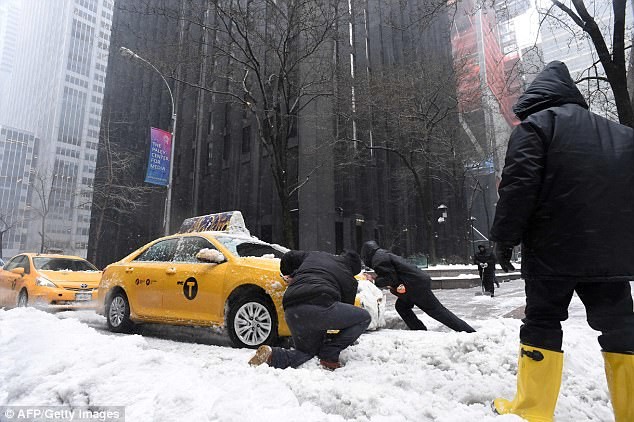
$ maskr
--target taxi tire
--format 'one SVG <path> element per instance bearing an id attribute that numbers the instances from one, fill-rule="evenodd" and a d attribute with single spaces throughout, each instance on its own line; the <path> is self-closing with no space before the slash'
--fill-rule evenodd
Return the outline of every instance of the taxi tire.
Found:
<path id="1" fill-rule="evenodd" d="M 28 307 L 28 292 L 24 289 L 22 289 L 19 294 L 17 300 L 16 307 Z"/>
<path id="2" fill-rule="evenodd" d="M 232 343 L 235 347 L 255 349 L 262 345 L 268 345 L 273 346 L 277 344 L 278 336 L 277 330 L 278 328 L 277 315 L 275 311 L 275 308 L 270 299 L 266 296 L 261 294 L 257 295 L 251 295 L 238 297 L 229 303 L 229 311 L 227 315 L 226 325 L 228 334 Z M 244 343 L 239 337 L 234 328 L 234 323 L 237 313 L 241 307 L 249 303 L 257 303 L 264 306 L 267 310 L 271 319 L 272 325 L 270 335 L 262 342 L 257 344 L 251 345 Z"/>
<path id="3" fill-rule="evenodd" d="M 123 291 L 119 290 L 114 292 L 110 294 L 105 307 L 105 314 L 107 322 L 108 329 L 112 332 L 121 333 L 128 333 L 132 332 L 134 325 L 130 319 L 130 309 L 129 302 L 126 295 Z M 110 317 L 110 308 L 112 304 L 119 297 L 123 302 L 124 307 L 123 314 L 123 318 L 120 324 L 116 326 L 112 324 Z"/>

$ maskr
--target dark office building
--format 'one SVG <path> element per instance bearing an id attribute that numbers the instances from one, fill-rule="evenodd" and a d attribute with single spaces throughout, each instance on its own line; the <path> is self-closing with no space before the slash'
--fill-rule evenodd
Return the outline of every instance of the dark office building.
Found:
<path id="1" fill-rule="evenodd" d="M 430 253 L 429 238 L 435 239 L 439 256 L 447 257 L 467 254 L 468 229 L 463 164 L 450 162 L 441 171 L 427 163 L 425 179 L 434 181 L 426 191 L 425 205 L 432 210 L 426 217 L 417 198 L 414 181 L 398 155 L 381 148 L 395 132 L 394 125 L 378 105 L 367 107 L 363 99 L 371 97 L 372 78 L 383 76 L 397 65 L 407 67 L 409 62 L 440 61 L 452 64 L 450 32 L 446 15 L 439 14 L 429 21 L 415 18 L 426 14 L 425 1 L 397 2 L 378 0 L 352 1 L 350 11 L 346 1 L 329 39 L 321 45 L 321 62 L 306 62 L 297 67 L 293 77 L 300 82 L 303 75 L 327 63 L 329 71 L 320 88 L 328 87 L 328 95 L 317 96 L 296 114 L 287 147 L 288 206 L 293 225 L 295 247 L 335 252 L 359 248 L 364 241 L 374 239 L 402 254 Z M 173 184 L 171 232 L 175 232 L 182 220 L 191 216 L 240 209 L 252 234 L 266 241 L 287 245 L 283 234 L 281 206 L 271 168 L 272 154 L 257 137 L 262 127 L 249 109 L 250 100 L 230 84 L 245 77 L 239 64 L 229 58 L 226 49 L 220 46 L 223 35 L 211 29 L 222 24 L 209 1 L 200 0 L 155 0 L 149 8 L 134 0 L 117 3 L 113 21 L 101 134 L 110 147 L 136 157 L 138 165 L 115 176 L 118 185 L 143 185 L 147 163 L 150 126 L 170 130 L 171 105 L 169 93 L 158 73 L 142 63 L 125 59 L 117 52 L 122 45 L 144 57 L 164 73 L 174 93 L 177 115 Z M 101 266 L 119 259 L 149 241 L 163 235 L 165 187 L 158 187 L 145 194 L 135 209 L 116 209 L 100 202 L 96 193 L 93 209 L 89 255 Z M 113 179 L 103 147 L 98 156 L 95 191 L 105 191 Z M 457 117 L 449 117 L 442 123 L 445 133 L 457 138 Z M 431 221 L 432 233 L 426 234 L 424 218 Z M 275 83 L 276 75 L 272 74 L 261 83 Z"/>

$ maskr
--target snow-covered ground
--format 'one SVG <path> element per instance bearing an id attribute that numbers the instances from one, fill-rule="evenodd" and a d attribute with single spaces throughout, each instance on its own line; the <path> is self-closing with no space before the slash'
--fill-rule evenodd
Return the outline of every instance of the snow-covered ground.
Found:
<path id="1" fill-rule="evenodd" d="M 247 365 L 252 350 L 230 348 L 224 335 L 203 329 L 150 326 L 141 329 L 142 335 L 115 335 L 108 332 L 104 318 L 89 311 L 47 313 L 32 309 L 0 310 L 0 405 L 125 406 L 126 420 L 131 422 L 188 421 L 399 421 L 520 421 L 516 416 L 494 416 L 488 403 L 499 395 L 511 398 L 515 390 L 519 328 L 524 300 L 523 281 L 502 283 L 494 298 L 474 295 L 480 288 L 434 291 L 444 304 L 479 331 L 473 334 L 452 332 L 426 316 L 421 317 L 431 331 L 415 332 L 406 330 L 392 306 L 388 305 L 387 321 L 390 328 L 364 334 L 355 345 L 341 354 L 346 367 L 332 372 L 321 369 L 314 359 L 298 369 L 277 370 L 264 366 L 253 368 Z M 584 308 L 576 296 L 570 308 L 570 319 L 564 323 L 565 360 L 562 387 L 555 416 L 558 421 L 613 421 L 596 333 L 586 325 Z"/>

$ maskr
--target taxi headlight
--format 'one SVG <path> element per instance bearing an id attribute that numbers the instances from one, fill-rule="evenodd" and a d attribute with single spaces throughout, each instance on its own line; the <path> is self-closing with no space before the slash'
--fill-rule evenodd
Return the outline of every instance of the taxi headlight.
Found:
<path id="1" fill-rule="evenodd" d="M 58 287 L 56 285 L 46 278 L 41 276 L 36 278 L 36 284 L 37 286 L 41 286 L 54 288 Z"/>

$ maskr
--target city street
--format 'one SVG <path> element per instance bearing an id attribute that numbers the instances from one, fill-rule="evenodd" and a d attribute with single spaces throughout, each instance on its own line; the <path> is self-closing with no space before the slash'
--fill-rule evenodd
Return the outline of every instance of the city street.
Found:
<path id="1" fill-rule="evenodd" d="M 263 366 L 251 369 L 247 363 L 252 350 L 230 348 L 224 334 L 207 329 L 147 326 L 139 330 L 142 335 L 117 335 L 107 332 L 105 318 L 90 311 L 47 313 L 33 309 L 0 310 L 0 401 L 6 405 L 125 406 L 126 421 L 190 421 L 194 420 L 251 421 L 301 420 L 310 421 L 412 421 L 521 420 L 515 416 L 497 417 L 490 412 L 489 402 L 499 395 L 509 397 L 514 393 L 520 319 L 523 302 L 523 281 L 502 283 L 494 298 L 476 295 L 480 288 L 434 291 L 442 303 L 476 328 L 476 334 L 451 332 L 426 316 L 421 316 L 429 332 L 407 331 L 393 308 L 393 298 L 388 301 L 387 322 L 390 328 L 364 334 L 358 343 L 343 353 L 344 368 L 331 372 L 321 369 L 314 358 L 299 369 L 277 370 Z M 576 296 L 570 308 L 570 319 L 564 323 L 565 364 L 561 391 L 555 416 L 557 420 L 609 421 L 612 417 L 597 336 L 586 324 L 583 307 Z"/>
<path id="2" fill-rule="evenodd" d="M 323 0 L 0 0 L 0 422 L 124 422 L 521 421 L 521 416 L 547 421 L 634 421 L 634 321 L 627 289 L 634 277 L 634 16 L 632 2 L 611 0 L 541 1 Z M 585 307 L 577 296 L 565 307 L 573 287 L 583 299 L 596 332 L 588 326 Z M 293 333 L 298 353 L 268 349 L 267 344 L 290 348 Z M 530 320 L 523 326 L 527 289 Z M 566 314 L 562 344 L 558 323 Z"/>

